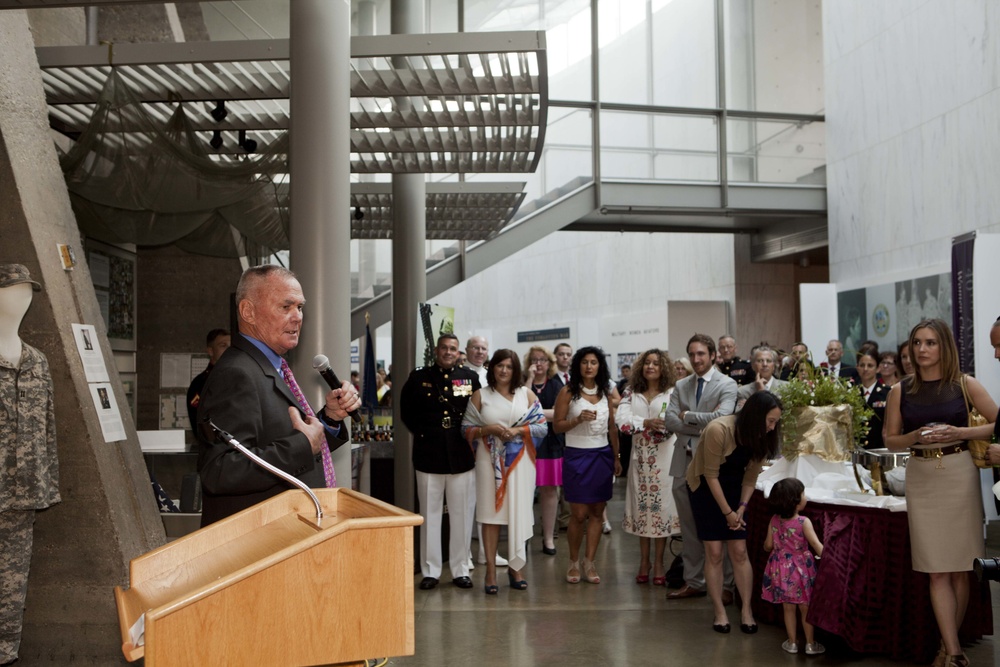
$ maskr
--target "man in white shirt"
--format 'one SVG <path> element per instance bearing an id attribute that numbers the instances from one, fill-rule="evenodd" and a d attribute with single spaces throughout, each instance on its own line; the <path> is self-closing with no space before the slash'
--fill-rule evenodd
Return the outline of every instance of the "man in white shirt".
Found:
<path id="1" fill-rule="evenodd" d="M 565 342 L 557 345 L 554 350 L 554 354 L 556 358 L 556 365 L 557 369 L 556 376 L 563 385 L 568 385 L 569 379 L 570 364 L 573 356 L 573 350 L 572 346 Z"/>
<path id="2" fill-rule="evenodd" d="M 855 368 L 844 366 L 842 360 L 844 352 L 841 341 L 834 339 L 829 341 L 826 351 L 828 361 L 821 364 L 822 372 L 833 377 L 843 377 L 851 379 L 856 384 L 860 379 Z"/>
<path id="3" fill-rule="evenodd" d="M 555 346 L 553 353 L 556 359 L 556 365 L 557 371 L 553 379 L 557 380 L 562 387 L 568 385 L 569 379 L 570 366 L 574 352 L 572 347 L 569 343 L 563 342 Z M 557 523 L 560 531 L 567 530 L 570 516 L 570 508 L 568 503 L 564 499 L 562 487 L 560 487 L 560 505 Z"/>
<path id="4" fill-rule="evenodd" d="M 774 377 L 776 354 L 770 347 L 760 346 L 755 348 L 752 354 L 752 367 L 755 374 L 754 383 L 739 387 L 737 395 L 737 412 L 741 410 L 747 399 L 754 393 L 761 391 L 769 391 L 775 394 L 779 388 L 788 383 Z"/>
<path id="5" fill-rule="evenodd" d="M 489 347 L 485 338 L 480 336 L 473 336 L 468 339 L 466 349 L 466 360 L 463 366 L 479 375 L 481 387 L 485 388 L 487 386 L 486 377 L 487 370 L 486 365 L 489 358 Z"/>

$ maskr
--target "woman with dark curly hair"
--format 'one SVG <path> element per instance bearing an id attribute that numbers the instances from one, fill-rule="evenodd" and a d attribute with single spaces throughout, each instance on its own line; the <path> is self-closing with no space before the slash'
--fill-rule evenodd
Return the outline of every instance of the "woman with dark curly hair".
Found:
<path id="1" fill-rule="evenodd" d="M 672 362 L 668 354 L 660 349 L 652 349 L 643 353 L 636 361 L 629 382 L 616 412 L 616 422 L 621 432 L 634 436 L 631 459 L 627 474 L 626 504 L 623 525 L 625 531 L 640 538 L 640 564 L 635 583 L 644 584 L 649 582 L 651 568 L 653 585 L 666 585 L 664 554 L 668 535 L 679 532 L 679 520 L 671 492 L 672 480 L 669 476 L 669 468 L 676 436 L 668 431 L 664 422 L 664 415 L 675 383 Z M 650 560 L 651 542 L 654 548 L 654 559 Z"/>
<path id="2" fill-rule="evenodd" d="M 730 633 L 730 626 L 722 598 L 723 584 L 723 546 L 724 542 L 733 567 L 735 584 L 742 600 L 740 630 L 747 634 L 754 634 L 758 628 L 751 609 L 753 574 L 746 548 L 746 526 L 744 515 L 764 462 L 776 456 L 779 450 L 782 405 L 778 397 L 766 390 L 750 395 L 739 414 L 716 418 L 705 427 L 686 476 L 698 537 L 705 546 L 705 580 L 714 611 L 713 630 L 722 633 Z"/>
<path id="3" fill-rule="evenodd" d="M 602 516 L 608 500 L 612 497 L 614 476 L 621 474 L 621 465 L 618 459 L 618 440 L 614 417 L 614 408 L 610 401 L 612 387 L 606 359 L 603 350 L 593 346 L 580 348 L 572 358 L 569 384 L 561 390 L 554 408 L 555 432 L 566 434 L 563 461 L 563 476 L 564 496 L 571 506 L 568 534 L 570 565 L 566 576 L 568 583 L 579 583 L 581 576 L 591 583 L 601 583 L 594 562 L 602 531 Z M 587 539 L 586 554 L 581 564 L 578 554 L 585 534 Z"/>

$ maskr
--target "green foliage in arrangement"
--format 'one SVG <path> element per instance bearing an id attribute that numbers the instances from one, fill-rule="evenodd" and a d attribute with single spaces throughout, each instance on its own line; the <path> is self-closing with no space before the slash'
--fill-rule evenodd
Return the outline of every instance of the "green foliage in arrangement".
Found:
<path id="1" fill-rule="evenodd" d="M 849 445 L 853 451 L 862 449 L 869 430 L 869 421 L 873 413 L 872 409 L 868 406 L 858 388 L 846 378 L 832 377 L 823 373 L 817 369 L 809 372 L 808 379 L 791 378 L 787 385 L 780 388 L 777 393 L 783 404 L 781 426 L 783 439 L 782 454 L 788 458 L 794 458 L 798 453 L 798 444 L 802 435 L 797 432 L 799 416 L 803 409 L 822 406 L 847 405 L 851 408 L 852 426 L 852 438 Z"/>

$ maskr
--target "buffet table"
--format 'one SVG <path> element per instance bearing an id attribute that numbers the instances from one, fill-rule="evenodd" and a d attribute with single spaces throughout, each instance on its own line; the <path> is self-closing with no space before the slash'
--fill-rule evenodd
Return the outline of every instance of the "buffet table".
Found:
<path id="1" fill-rule="evenodd" d="M 839 638 L 850 650 L 865 654 L 885 655 L 894 660 L 929 661 L 933 659 L 940 641 L 930 602 L 927 575 L 912 571 L 906 512 L 892 512 L 884 509 L 810 502 L 802 513 L 811 519 L 824 546 L 807 620 L 818 628 Z M 753 610 L 758 622 L 783 625 L 782 606 L 762 601 L 759 593 L 768 554 L 762 549 L 771 515 L 762 492 L 757 490 L 749 505 L 747 546 L 754 572 Z M 988 582 L 980 585 L 970 571 L 971 586 L 969 607 L 960 634 L 963 641 L 979 639 L 993 632 L 992 607 Z"/>

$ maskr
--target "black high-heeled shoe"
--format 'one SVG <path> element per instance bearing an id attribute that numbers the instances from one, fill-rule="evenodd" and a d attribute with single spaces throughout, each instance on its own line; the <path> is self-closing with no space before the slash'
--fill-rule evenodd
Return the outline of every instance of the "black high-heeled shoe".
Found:
<path id="1" fill-rule="evenodd" d="M 525 590 L 528 588 L 528 584 L 526 580 L 516 581 L 512 572 L 509 568 L 507 572 L 510 587 L 515 590 Z"/>
<path id="2" fill-rule="evenodd" d="M 484 591 L 486 595 L 497 595 L 499 590 L 497 585 L 490 585 L 486 584 L 484 587 Z"/>

